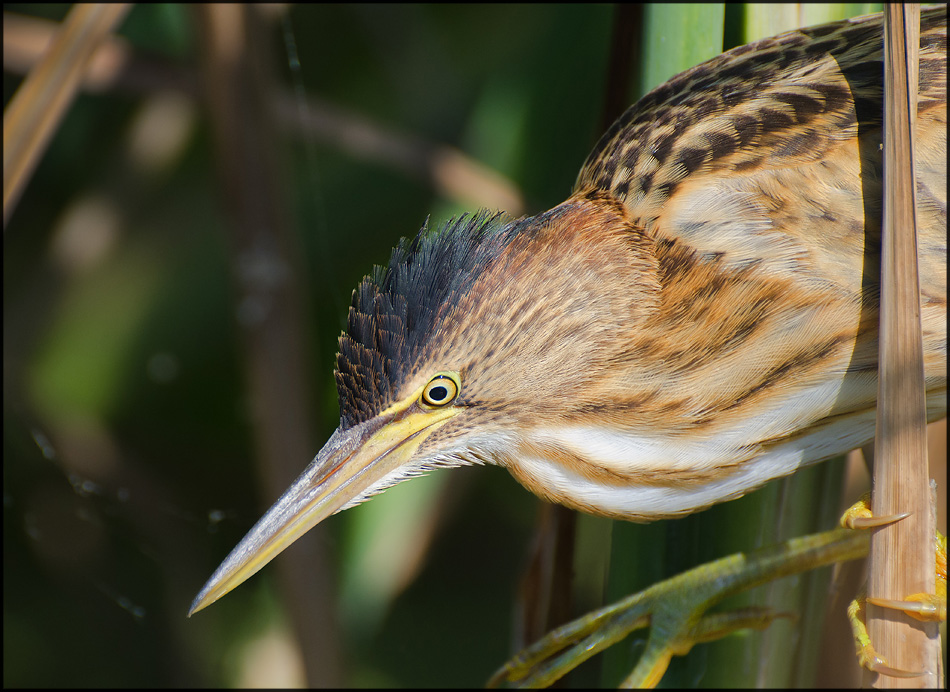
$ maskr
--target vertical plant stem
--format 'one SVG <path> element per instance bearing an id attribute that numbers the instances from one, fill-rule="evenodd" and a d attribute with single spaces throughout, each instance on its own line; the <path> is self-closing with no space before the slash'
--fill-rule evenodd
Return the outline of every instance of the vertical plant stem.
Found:
<path id="1" fill-rule="evenodd" d="M 872 507 L 877 516 L 909 511 L 910 517 L 877 530 L 872 538 L 868 596 L 900 600 L 915 592 L 934 593 L 934 526 L 927 468 L 926 411 L 917 260 L 915 178 L 913 155 L 913 125 L 916 115 L 919 32 L 919 5 L 888 4 L 885 9 L 885 61 L 884 182 L 879 383 Z M 878 651 L 893 668 L 926 672 L 922 677 L 902 679 L 878 675 L 874 687 L 937 687 L 939 650 L 935 624 L 924 624 L 900 612 L 868 605 L 869 633 Z"/>

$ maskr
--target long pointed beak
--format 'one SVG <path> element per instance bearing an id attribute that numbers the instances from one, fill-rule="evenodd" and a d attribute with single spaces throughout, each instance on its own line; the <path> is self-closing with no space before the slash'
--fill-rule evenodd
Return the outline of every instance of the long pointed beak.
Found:
<path id="1" fill-rule="evenodd" d="M 221 564 L 193 601 L 189 616 L 213 603 L 249 578 L 287 547 L 319 522 L 342 509 L 406 464 L 427 436 L 456 413 L 457 409 L 450 407 L 436 411 L 423 411 L 411 407 L 398 411 L 389 410 L 371 420 L 343 431 L 338 428 L 308 467 L 257 523 Z"/>

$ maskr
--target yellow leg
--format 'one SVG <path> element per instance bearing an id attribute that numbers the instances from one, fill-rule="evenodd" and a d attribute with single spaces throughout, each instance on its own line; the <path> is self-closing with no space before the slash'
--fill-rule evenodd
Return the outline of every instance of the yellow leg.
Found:
<path id="1" fill-rule="evenodd" d="M 511 659 L 488 682 L 490 688 L 505 683 L 523 687 L 537 687 L 551 684 L 583 662 L 623 639 L 635 630 L 650 628 L 646 648 L 631 673 L 622 683 L 622 687 L 654 687 L 663 676 L 673 656 L 686 654 L 695 644 L 715 640 L 741 629 L 766 627 L 777 618 L 789 615 L 765 609 L 753 608 L 711 614 L 706 612 L 722 599 L 757 585 L 788 575 L 807 571 L 825 565 L 857 558 L 867 554 L 869 540 L 867 532 L 839 529 L 796 539 L 748 553 L 739 553 L 693 569 L 559 627 Z M 865 602 L 863 598 L 853 602 L 848 610 L 861 664 L 875 671 L 895 676 L 917 675 L 891 668 L 876 653 L 871 645 L 862 617 Z M 898 607 L 928 616 L 931 610 L 945 613 L 946 587 L 946 539 L 942 537 L 942 557 L 938 547 L 938 568 L 937 605 L 931 606 L 931 596 L 912 596 Z M 873 518 L 865 498 L 845 514 L 841 524 L 850 527 L 876 526 L 898 520 L 906 515 Z M 942 582 L 939 574 L 940 564 L 944 566 Z M 943 606 L 938 604 L 943 593 Z"/>
<path id="2" fill-rule="evenodd" d="M 747 609 L 707 615 L 707 610 L 726 597 L 771 580 L 841 561 L 859 558 L 868 552 L 868 536 L 862 532 L 838 529 L 792 540 L 748 553 L 739 553 L 693 569 L 559 627 L 506 663 L 487 684 L 490 688 L 506 682 L 525 687 L 547 686 L 589 658 L 618 642 L 637 629 L 650 627 L 646 648 L 623 686 L 652 688 L 663 677 L 672 656 L 684 654 L 697 643 L 714 640 L 743 628 L 764 627 L 783 614 L 764 609 Z"/>
<path id="3" fill-rule="evenodd" d="M 649 649 L 643 653 L 634 670 L 621 684 L 621 688 L 654 688 L 659 682 L 665 673 L 673 655 L 686 656 L 695 644 L 715 641 L 735 632 L 746 629 L 765 629 L 776 619 L 782 617 L 794 619 L 795 615 L 791 613 L 777 612 L 769 608 L 749 607 L 731 611 L 706 615 L 680 637 L 673 637 L 655 647 L 655 653 L 651 655 Z"/>

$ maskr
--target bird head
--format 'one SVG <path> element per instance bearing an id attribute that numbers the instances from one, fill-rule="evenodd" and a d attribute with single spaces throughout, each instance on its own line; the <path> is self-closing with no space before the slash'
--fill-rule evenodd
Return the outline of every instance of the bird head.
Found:
<path id="1" fill-rule="evenodd" d="M 345 333 L 340 336 L 336 375 L 341 424 L 307 468 L 223 562 L 193 602 L 191 613 L 201 610 L 239 585 L 317 523 L 398 483 L 437 468 L 486 463 L 504 466 L 534 493 L 561 502 L 558 492 L 537 481 L 522 460 L 538 455 L 536 430 L 602 416 L 623 386 L 623 377 L 612 377 L 622 347 L 656 301 L 656 268 L 643 233 L 626 222 L 618 202 L 595 195 L 576 196 L 545 214 L 518 220 L 484 212 L 455 219 L 434 233 L 425 228 L 412 240 L 400 241 L 386 266 L 377 268 L 354 291 Z"/>

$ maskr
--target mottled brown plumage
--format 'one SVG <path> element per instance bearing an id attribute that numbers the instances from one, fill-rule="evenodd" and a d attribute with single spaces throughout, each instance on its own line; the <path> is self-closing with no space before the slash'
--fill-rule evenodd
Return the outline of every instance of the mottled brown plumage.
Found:
<path id="1" fill-rule="evenodd" d="M 591 513 L 639 521 L 683 514 L 738 496 L 809 463 L 864 445 L 873 438 L 877 389 L 877 321 L 881 203 L 882 33 L 880 15 L 787 33 L 730 51 L 674 78 L 631 107 L 599 142 L 581 171 L 571 198 L 548 212 L 520 220 L 482 213 L 401 243 L 388 264 L 363 281 L 355 294 L 337 361 L 342 425 L 302 476 L 223 564 L 194 603 L 196 611 L 228 592 L 318 521 L 411 476 L 437 467 L 484 462 L 503 466 L 536 495 Z M 922 12 L 917 150 L 920 266 L 928 413 L 930 420 L 946 415 L 946 7 Z M 449 386 L 425 389 L 435 377 Z"/>

